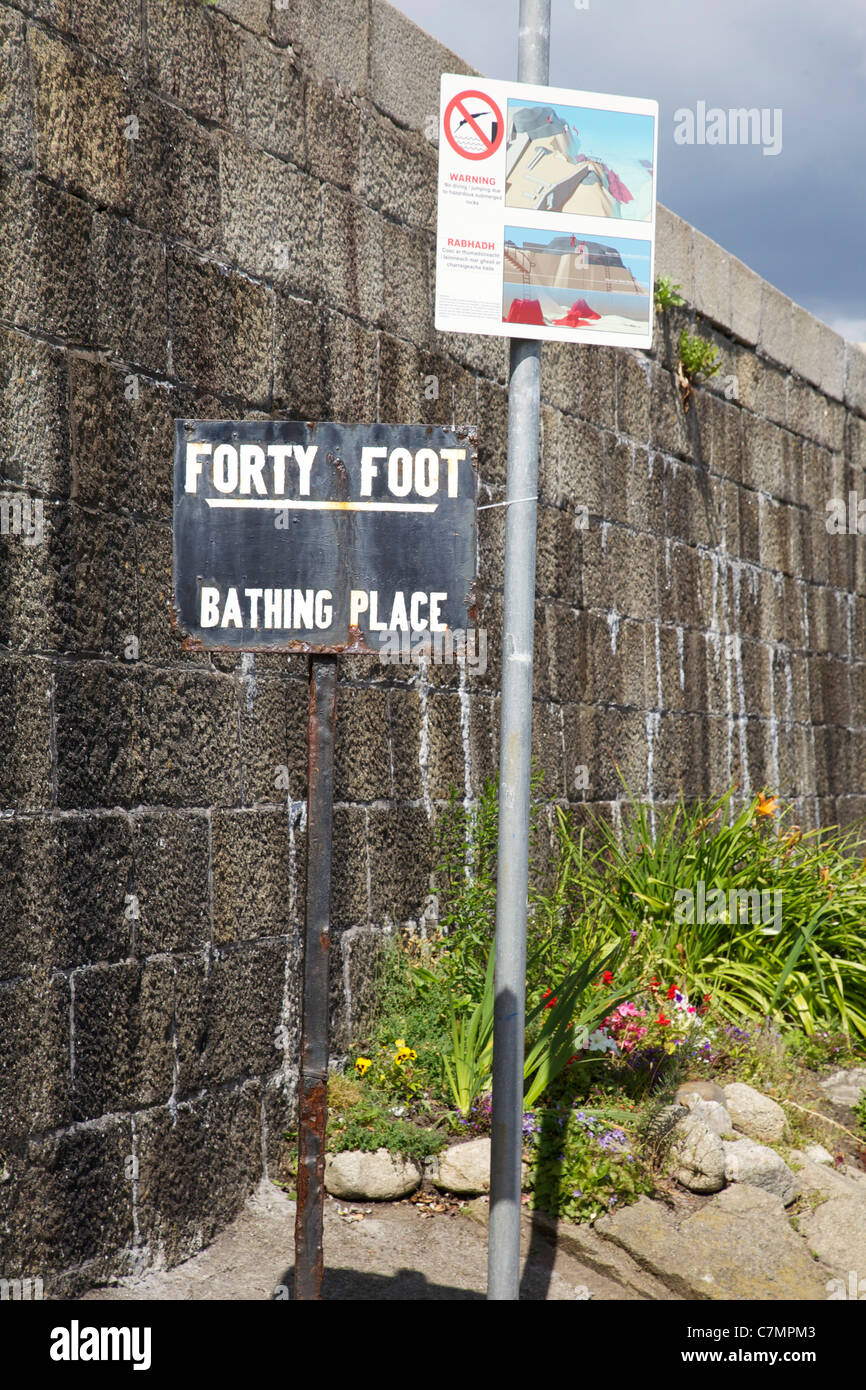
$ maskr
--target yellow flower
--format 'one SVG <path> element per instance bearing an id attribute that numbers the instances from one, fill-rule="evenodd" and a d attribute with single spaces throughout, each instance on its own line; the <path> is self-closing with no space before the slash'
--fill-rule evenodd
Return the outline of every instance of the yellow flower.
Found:
<path id="1" fill-rule="evenodd" d="M 406 1046 L 405 1039 L 401 1038 L 395 1039 L 395 1047 L 398 1049 L 404 1049 Z"/>
<path id="2" fill-rule="evenodd" d="M 777 799 L 764 797 L 760 792 L 758 795 L 758 803 L 756 807 L 756 814 L 759 816 L 773 816 L 777 805 Z"/>
<path id="3" fill-rule="evenodd" d="M 360 1056 L 355 1060 L 355 1068 L 362 1077 L 365 1074 L 372 1064 L 371 1059 Z"/>
<path id="4" fill-rule="evenodd" d="M 417 1052 L 407 1046 L 403 1043 L 394 1057 L 395 1064 L 401 1065 L 408 1061 L 413 1061 L 417 1059 Z"/>

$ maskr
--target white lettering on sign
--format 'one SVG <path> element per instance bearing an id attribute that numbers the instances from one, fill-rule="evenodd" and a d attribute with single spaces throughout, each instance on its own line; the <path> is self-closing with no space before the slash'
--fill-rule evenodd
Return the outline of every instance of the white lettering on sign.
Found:
<path id="1" fill-rule="evenodd" d="M 217 491 L 224 494 L 237 493 L 241 496 L 250 496 L 253 492 L 262 497 L 274 495 L 285 496 L 289 461 L 293 459 L 297 472 L 297 492 L 300 497 L 309 497 L 311 490 L 311 473 L 318 446 L 305 446 L 298 444 L 241 444 L 238 448 L 230 444 L 218 444 L 215 448 L 212 442 L 188 441 L 186 448 L 185 493 L 197 493 L 199 479 L 209 465 L 211 479 Z"/>
<path id="2" fill-rule="evenodd" d="M 333 593 L 329 590 L 270 587 L 239 589 L 235 587 L 227 588 L 224 600 L 218 587 L 201 586 L 200 624 L 204 628 L 220 628 L 284 629 L 324 630 L 330 628 L 333 618 Z M 244 624 L 242 599 L 249 620 Z"/>
<path id="3" fill-rule="evenodd" d="M 412 511 L 435 512 L 439 504 L 434 501 L 414 501 L 409 498 L 434 499 L 444 485 L 448 499 L 459 496 L 459 464 L 467 455 L 466 448 L 421 448 L 414 451 L 405 447 L 364 446 L 361 451 L 359 498 L 342 500 L 313 499 L 313 467 L 318 453 L 318 445 L 244 443 L 239 445 L 188 440 L 186 446 L 184 492 L 197 495 L 202 478 L 220 495 L 204 497 L 209 507 L 379 511 Z M 375 479 L 383 479 L 389 496 L 399 501 L 373 500 L 373 484 Z"/>
<path id="4" fill-rule="evenodd" d="M 447 592 L 415 592 L 409 595 L 409 602 L 404 591 L 395 591 L 389 610 L 386 601 L 381 613 L 389 615 L 380 617 L 380 596 L 378 591 L 350 590 L 350 627 L 359 627 L 361 617 L 366 615 L 368 628 L 372 631 L 424 631 L 428 629 L 433 632 L 446 630 L 447 625 L 441 621 L 440 612 L 441 605 L 447 601 Z M 421 609 L 429 609 L 429 619 L 422 615 Z"/>
<path id="5" fill-rule="evenodd" d="M 330 628 L 333 618 L 333 593 L 329 590 L 271 587 L 227 588 L 223 596 L 219 587 L 202 585 L 200 593 L 200 624 L 202 628 L 284 630 L 324 630 Z M 371 631 L 386 632 L 445 632 L 448 625 L 441 620 L 441 609 L 448 597 L 447 592 L 395 591 L 389 598 L 374 590 L 350 590 L 350 627 L 359 627 L 362 616 Z"/>

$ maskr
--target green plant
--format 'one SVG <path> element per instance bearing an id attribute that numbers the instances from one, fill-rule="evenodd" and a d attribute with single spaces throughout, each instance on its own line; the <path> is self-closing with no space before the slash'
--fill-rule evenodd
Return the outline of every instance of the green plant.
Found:
<path id="1" fill-rule="evenodd" d="M 361 1100 L 345 1114 L 332 1111 L 329 1115 L 327 1130 L 327 1144 L 330 1151 L 359 1150 L 372 1153 L 381 1148 L 421 1162 L 442 1149 L 447 1141 L 440 1131 L 432 1128 L 418 1126 L 392 1114 L 389 1110 L 374 1098 Z"/>
<path id="2" fill-rule="evenodd" d="M 570 1062 L 589 1062 L 596 1047 L 604 1047 L 607 1041 L 598 1036 L 599 1027 L 606 1014 L 629 992 L 635 982 L 627 981 L 612 989 L 612 967 L 618 955 L 618 945 L 611 945 L 606 954 L 592 953 L 559 981 L 552 984 L 546 995 L 527 1011 L 524 1074 L 524 1104 L 530 1109 Z M 494 1004 L 494 953 L 490 948 L 481 998 L 470 1013 L 461 1013 L 450 1003 L 451 1029 L 450 1045 L 443 1052 L 442 1060 L 454 1103 L 462 1116 L 467 1117 L 476 1099 L 490 1088 L 493 1048 Z"/>
<path id="3" fill-rule="evenodd" d="M 450 1001 L 451 1045 L 441 1055 L 450 1091 L 460 1115 L 467 1118 L 476 1099 L 490 1086 L 493 1044 L 494 1004 L 494 952 L 490 948 L 481 998 L 468 1016 L 461 1017 Z"/>
<path id="4" fill-rule="evenodd" d="M 529 1159 L 530 1182 L 534 1206 L 541 1211 L 575 1221 L 592 1219 L 653 1189 L 649 1173 L 618 1123 L 619 1112 L 559 1108 L 547 1108 L 524 1118 L 524 1130 L 530 1146 Z"/>
<path id="5" fill-rule="evenodd" d="M 866 1088 L 864 1088 L 858 1101 L 852 1108 L 857 1124 L 858 1130 L 864 1135 L 866 1135 Z"/>
<path id="6" fill-rule="evenodd" d="M 823 1028 L 866 1036 L 866 958 L 861 925 L 866 912 L 866 880 L 863 861 L 855 853 L 858 829 L 802 833 L 797 826 L 784 829 L 784 812 L 776 819 L 777 800 L 759 793 L 735 813 L 732 790 L 709 803 L 680 804 L 654 822 L 649 808 L 630 797 L 621 840 L 602 820 L 595 821 L 599 847 L 591 853 L 583 848 L 573 861 L 576 895 L 597 939 L 613 933 L 623 942 L 634 934 L 633 951 L 643 959 L 645 971 L 681 983 L 691 998 L 711 993 L 715 1015 L 731 1022 L 771 1016 L 810 1034 Z M 773 916 L 767 921 L 764 905 L 773 905 Z"/>
<path id="7" fill-rule="evenodd" d="M 689 410 L 692 392 L 695 386 L 711 377 L 720 370 L 721 364 L 717 351 L 711 343 L 697 335 L 691 334 L 684 327 L 680 334 L 677 374 L 685 411 Z"/>
<path id="8" fill-rule="evenodd" d="M 684 300 L 677 292 L 682 286 L 678 283 L 674 284 L 669 276 L 656 278 L 654 297 L 655 308 L 660 314 L 670 308 L 680 307 L 684 304 Z"/>

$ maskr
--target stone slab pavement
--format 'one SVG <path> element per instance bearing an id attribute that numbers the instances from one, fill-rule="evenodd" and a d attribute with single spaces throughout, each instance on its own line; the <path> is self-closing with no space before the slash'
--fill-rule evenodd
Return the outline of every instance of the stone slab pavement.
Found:
<path id="1" fill-rule="evenodd" d="M 485 1295 L 487 1272 L 487 1204 L 483 1198 L 449 1214 L 426 1215 L 410 1202 L 364 1204 L 343 1202 L 327 1197 L 324 1218 L 324 1300 L 406 1301 L 483 1299 Z M 84 1300 L 268 1300 L 289 1295 L 293 1257 L 295 1203 L 264 1179 L 237 1219 L 205 1250 L 170 1270 L 154 1271 L 85 1293 Z M 533 1222 L 527 1213 L 523 1219 L 521 1299 L 541 1301 L 676 1299 L 676 1295 L 639 1269 L 627 1256 L 598 1241 L 606 1249 L 597 1257 L 590 1242 L 580 1257 L 557 1240 L 553 1224 Z"/>

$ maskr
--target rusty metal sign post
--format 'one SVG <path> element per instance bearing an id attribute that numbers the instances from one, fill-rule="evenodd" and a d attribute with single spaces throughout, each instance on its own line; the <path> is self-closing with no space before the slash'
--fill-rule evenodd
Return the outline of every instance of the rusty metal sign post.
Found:
<path id="1" fill-rule="evenodd" d="M 329 963 L 331 874 L 338 658 L 344 654 L 374 657 L 387 664 L 426 664 L 459 659 L 461 642 L 474 641 L 475 616 L 477 465 L 475 429 L 419 425 L 345 425 L 288 421 L 180 421 L 176 422 L 174 490 L 174 621 L 186 648 L 310 655 L 307 739 L 307 861 L 304 964 L 299 1081 L 299 1123 L 294 1300 L 320 1300 L 323 1274 L 324 1171 L 329 1047 Z"/>
<path id="2" fill-rule="evenodd" d="M 327 1083 L 329 1048 L 329 982 L 330 900 L 333 812 L 334 748 L 336 722 L 337 656 L 311 656 L 307 737 L 308 770 L 307 787 L 307 859 L 301 1065 L 299 1083 L 299 1115 L 294 1300 L 319 1300 L 323 1274 L 323 1226 L 325 1139 L 327 1119 Z"/>

